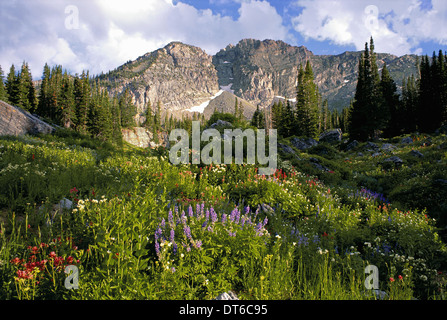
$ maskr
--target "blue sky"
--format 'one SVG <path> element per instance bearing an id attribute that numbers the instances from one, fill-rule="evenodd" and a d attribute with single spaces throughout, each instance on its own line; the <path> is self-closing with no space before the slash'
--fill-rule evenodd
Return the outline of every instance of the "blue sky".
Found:
<path id="1" fill-rule="evenodd" d="M 40 78 L 45 63 L 52 65 L 60 64 L 74 74 L 89 69 L 91 74 L 98 74 L 115 68 L 146 53 L 162 47 L 172 41 L 179 41 L 200 47 L 211 55 L 230 44 L 235 44 L 245 38 L 282 40 L 294 46 L 304 45 L 315 54 L 338 54 L 348 51 L 362 50 L 372 34 L 374 38 L 377 52 L 387 52 L 400 56 L 406 54 L 427 54 L 431 56 L 434 51 L 447 51 L 447 0 L 125 0 L 1 0 L 0 5 L 0 65 L 6 74 L 12 64 L 19 66 L 24 61 L 29 62 L 34 78 Z"/>

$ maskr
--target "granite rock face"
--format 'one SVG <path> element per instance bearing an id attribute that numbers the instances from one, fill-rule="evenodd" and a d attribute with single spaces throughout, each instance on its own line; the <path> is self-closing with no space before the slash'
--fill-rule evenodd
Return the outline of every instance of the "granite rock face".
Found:
<path id="1" fill-rule="evenodd" d="M 281 41 L 244 39 L 235 45 L 229 45 L 212 56 L 208 54 L 200 48 L 178 42 L 172 42 L 163 48 L 145 54 L 134 61 L 130 61 L 109 73 L 98 76 L 102 86 L 112 94 L 119 94 L 128 89 L 139 113 L 144 113 L 150 100 L 153 110 L 159 100 L 162 105 L 162 113 L 168 112 L 179 118 L 185 110 L 198 106 L 210 100 L 222 90 L 231 93 L 255 106 L 259 105 L 261 109 L 270 107 L 275 99 L 279 97 L 296 98 L 297 77 L 299 65 L 310 61 L 315 75 L 315 81 L 318 86 L 323 99 L 328 99 L 329 106 L 340 109 L 348 105 L 355 93 L 358 71 L 358 64 L 361 52 L 347 52 L 337 55 L 315 55 L 304 46 L 293 46 Z M 410 55 L 399 57 L 389 54 L 378 53 L 376 57 L 379 69 L 386 63 L 394 80 L 399 83 L 406 77 L 416 73 L 416 56 Z"/>
<path id="2" fill-rule="evenodd" d="M 0 135 L 14 135 L 35 134 L 42 133 L 46 134 L 51 133 L 56 129 L 54 127 L 25 111 L 17 107 L 8 104 L 0 100 Z"/>
<path id="3" fill-rule="evenodd" d="M 169 148 L 170 144 L 168 135 L 165 133 L 160 133 L 158 139 L 159 139 L 158 143 L 155 142 L 153 133 L 142 127 L 133 127 L 135 128 L 122 129 L 123 140 L 129 143 L 138 147 L 145 148 L 154 148 L 159 146 L 163 146 Z"/>

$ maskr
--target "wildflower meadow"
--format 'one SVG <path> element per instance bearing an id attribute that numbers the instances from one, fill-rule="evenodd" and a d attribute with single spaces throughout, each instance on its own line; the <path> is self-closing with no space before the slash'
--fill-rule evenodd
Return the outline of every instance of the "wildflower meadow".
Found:
<path id="1" fill-rule="evenodd" d="M 257 167 L 250 165 L 172 165 L 164 152 L 130 147 L 119 148 L 77 135 L 57 134 L 48 136 L 1 137 L 0 143 L 0 299 L 125 300 L 129 299 L 156 300 L 210 300 L 224 292 L 233 291 L 242 300 L 306 300 L 445 299 L 446 247 L 440 235 L 436 219 L 423 209 L 408 209 L 403 201 L 395 203 L 373 186 L 369 162 L 346 163 L 346 153 L 341 160 L 332 159 L 332 170 L 319 177 L 283 157 L 275 174 L 268 176 L 259 175 Z M 368 266 L 375 266 L 378 273 L 375 290 L 368 286 Z M 343 176 L 366 181 L 362 186 L 347 183 Z M 376 174 L 392 176 L 403 171 L 381 171 Z M 67 266 L 75 266 L 76 274 L 66 273 Z M 347 174 L 336 166 L 352 166 Z"/>

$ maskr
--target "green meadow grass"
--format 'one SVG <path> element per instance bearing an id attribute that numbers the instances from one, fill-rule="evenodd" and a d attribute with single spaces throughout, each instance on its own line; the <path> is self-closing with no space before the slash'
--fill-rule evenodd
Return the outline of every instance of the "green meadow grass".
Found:
<path id="1" fill-rule="evenodd" d="M 365 266 L 376 265 L 379 271 L 379 290 L 386 292 L 385 299 L 445 299 L 445 281 L 442 273 L 445 269 L 446 249 L 438 232 L 437 221 L 423 209 L 410 209 L 412 186 L 423 183 L 424 167 L 414 162 L 413 170 L 378 167 L 376 160 L 370 157 L 361 158 L 339 151 L 321 160 L 332 166 L 333 172 L 318 176 L 303 163 L 284 158 L 278 171 L 271 177 L 259 176 L 255 167 L 247 165 L 173 166 L 162 152 L 139 149 L 128 145 L 118 148 L 75 134 L 61 132 L 52 136 L 1 137 L 0 145 L 0 299 L 212 299 L 222 292 L 232 290 L 242 299 L 350 300 L 377 299 L 373 292 L 365 288 Z M 64 268 L 74 264 L 79 270 L 79 289 L 66 290 Z M 54 205 L 65 198 L 73 202 L 73 206 L 55 213 Z M 440 166 L 446 164 L 446 155 L 432 149 L 427 156 L 430 160 L 441 156 Z M 389 203 L 376 191 L 396 197 L 399 201 Z M 403 185 L 402 180 L 415 173 L 413 180 Z M 319 155 L 302 153 L 302 158 Z M 423 199 L 413 199 L 418 205 Z"/>

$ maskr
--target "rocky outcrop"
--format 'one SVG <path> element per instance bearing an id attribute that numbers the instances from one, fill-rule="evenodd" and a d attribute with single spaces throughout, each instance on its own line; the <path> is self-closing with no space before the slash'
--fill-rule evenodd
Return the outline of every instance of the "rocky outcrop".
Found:
<path id="1" fill-rule="evenodd" d="M 160 133 L 158 137 L 158 143 L 156 143 L 154 138 L 153 133 L 142 127 L 135 127 L 133 128 L 122 129 L 123 140 L 129 143 L 138 147 L 145 148 L 154 148 L 159 146 L 163 146 L 169 148 L 169 139 L 167 133 Z"/>
<path id="2" fill-rule="evenodd" d="M 298 69 L 300 64 L 305 64 L 307 60 L 310 60 L 315 76 L 315 81 L 318 86 L 323 99 L 328 99 L 329 106 L 335 108 L 342 108 L 349 105 L 350 100 L 354 97 L 357 82 L 358 70 L 358 64 L 361 52 L 347 52 L 337 55 L 315 55 L 303 46 L 298 47 L 290 45 L 282 41 L 243 39 L 236 46 L 230 45 L 220 51 L 212 59 L 218 73 L 220 86 L 226 86 L 231 84 L 235 94 L 256 105 L 259 104 L 263 107 L 268 107 L 276 97 L 294 98 L 296 94 L 296 86 Z M 376 55 L 379 69 L 386 63 L 391 74 L 397 84 L 401 83 L 403 78 L 416 73 L 416 55 L 408 55 L 400 57 L 389 54 L 381 54 Z"/>
<path id="3" fill-rule="evenodd" d="M 120 94 L 128 88 L 139 113 L 143 113 L 150 101 L 153 109 L 159 101 L 165 110 L 173 111 L 186 109 L 199 105 L 208 100 L 220 90 L 218 83 L 217 73 L 212 62 L 212 57 L 199 48 L 174 41 L 163 48 L 147 54 L 112 71 L 105 75 L 100 76 L 103 85 L 113 94 Z"/>
<path id="4" fill-rule="evenodd" d="M 276 97 L 296 98 L 297 77 L 299 65 L 310 61 L 315 75 L 315 80 L 323 99 L 327 99 L 330 107 L 339 109 L 348 106 L 355 93 L 358 73 L 358 65 L 361 52 L 347 52 L 337 55 L 315 55 L 303 46 L 292 46 L 282 41 L 245 39 L 234 45 L 229 45 L 211 57 L 200 48 L 177 42 L 173 42 L 162 48 L 144 55 L 104 75 L 98 76 L 102 86 L 106 87 L 111 94 L 121 94 L 125 89 L 129 90 L 139 113 L 143 113 L 150 100 L 153 109 L 159 100 L 162 104 L 162 111 L 171 113 L 175 116 L 181 117 L 181 111 L 199 106 L 213 97 L 221 90 L 232 93 L 251 104 L 262 108 L 269 107 Z M 416 73 L 416 56 L 410 55 L 399 57 L 389 54 L 377 54 L 377 62 L 379 69 L 386 63 L 395 82 L 400 85 L 403 78 Z"/>
<path id="5" fill-rule="evenodd" d="M 3 101 L 0 101 L 0 135 L 14 135 L 35 134 L 42 133 L 46 134 L 51 133 L 56 129 L 47 123 L 41 120 L 35 116 L 17 107 L 8 104 Z"/>
<path id="6" fill-rule="evenodd" d="M 342 133 L 341 129 L 332 129 L 334 130 L 329 130 L 323 133 L 319 136 L 319 141 L 322 142 L 327 142 L 329 143 L 338 142 L 342 140 Z"/>

